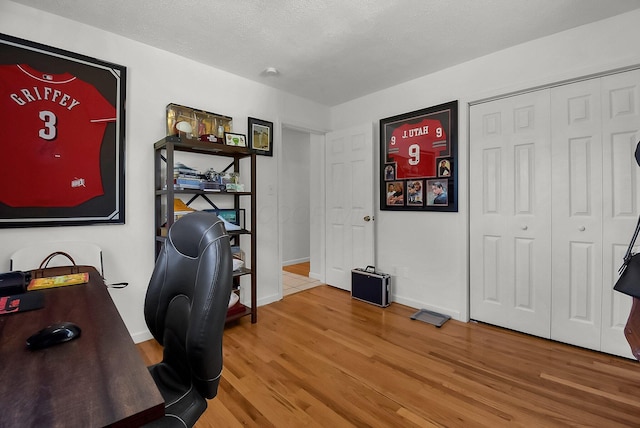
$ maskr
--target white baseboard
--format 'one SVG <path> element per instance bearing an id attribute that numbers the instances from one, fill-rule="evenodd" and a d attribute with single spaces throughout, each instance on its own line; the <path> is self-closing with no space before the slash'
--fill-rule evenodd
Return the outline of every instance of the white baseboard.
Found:
<path id="1" fill-rule="evenodd" d="M 149 330 L 139 332 L 132 335 L 133 342 L 137 344 L 148 340 L 153 339 L 153 337 Z"/>
<path id="2" fill-rule="evenodd" d="M 282 262 L 282 266 L 287 266 L 302 263 L 309 262 L 310 260 L 310 258 L 308 256 L 307 258 L 303 258 L 285 261 Z"/>
<path id="3" fill-rule="evenodd" d="M 314 279 L 319 281 L 324 282 L 324 279 L 321 274 L 313 272 L 310 272 L 309 274 L 309 278 Z"/>

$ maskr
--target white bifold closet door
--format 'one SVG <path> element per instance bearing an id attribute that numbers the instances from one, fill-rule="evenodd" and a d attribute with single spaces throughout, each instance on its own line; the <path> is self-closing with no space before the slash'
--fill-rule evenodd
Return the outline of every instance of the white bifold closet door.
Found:
<path id="1" fill-rule="evenodd" d="M 543 337 L 549 337 L 550 325 L 551 279 L 551 203 L 550 124 L 548 91 L 539 91 L 472 106 L 470 120 L 470 231 L 471 318 Z"/>
<path id="2" fill-rule="evenodd" d="M 602 140 L 603 148 L 602 155 L 604 172 L 603 177 L 603 276 L 601 350 L 608 353 L 633 358 L 623 331 L 631 308 L 632 298 L 612 290 L 613 285 L 618 278 L 618 271 L 632 235 L 640 212 L 640 168 L 635 159 L 635 150 L 640 137 L 640 70 L 635 70 L 602 78 L 603 107 Z M 639 252 L 640 241 L 633 251 Z"/>
<path id="3" fill-rule="evenodd" d="M 602 126 L 600 78 L 558 87 L 551 90 L 552 131 L 552 186 L 549 193 L 552 200 L 552 238 L 553 252 L 552 321 L 551 338 L 560 341 L 596 350 L 600 349 L 603 277 L 603 252 L 602 241 L 604 197 L 603 190 Z"/>
<path id="4" fill-rule="evenodd" d="M 470 160 L 471 318 L 583 347 L 632 358 L 623 330 L 630 309 L 631 299 L 612 290 L 623 255 L 637 220 L 640 183 L 634 152 L 639 135 L 640 117 L 640 71 L 636 70 L 560 86 L 476 105 L 471 107 Z M 524 209 L 523 200 L 533 202 L 532 209 Z"/>
<path id="5" fill-rule="evenodd" d="M 630 309 L 631 299 L 612 290 L 618 270 L 635 226 L 638 214 L 638 167 L 634 154 L 639 135 L 640 117 L 640 71 L 636 70 L 558 87 L 551 89 L 553 190 L 552 227 L 553 234 L 552 339 L 618 355 L 632 357 L 623 330 Z"/>

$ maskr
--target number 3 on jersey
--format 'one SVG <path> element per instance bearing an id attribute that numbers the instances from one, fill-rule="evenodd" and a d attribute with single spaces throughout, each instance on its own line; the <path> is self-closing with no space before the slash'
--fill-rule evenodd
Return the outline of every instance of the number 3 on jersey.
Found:
<path id="1" fill-rule="evenodd" d="M 56 130 L 57 119 L 56 115 L 50 111 L 44 110 L 39 112 L 39 117 L 43 122 L 43 128 L 39 129 L 38 136 L 43 139 L 50 141 L 55 139 L 57 135 L 57 128 Z"/>

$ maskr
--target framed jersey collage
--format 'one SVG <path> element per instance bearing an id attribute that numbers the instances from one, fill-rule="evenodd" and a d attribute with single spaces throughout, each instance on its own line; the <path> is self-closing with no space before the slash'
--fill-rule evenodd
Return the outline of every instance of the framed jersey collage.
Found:
<path id="1" fill-rule="evenodd" d="M 0 33 L 0 106 L 3 113 L 0 117 L 0 158 L 3 162 L 0 172 L 0 228 L 14 227 L 80 225 L 99 223 L 123 224 L 125 220 L 125 200 L 124 161 L 126 67 L 60 49 L 6 35 Z"/>
<path id="2" fill-rule="evenodd" d="M 381 143 L 380 166 L 380 210 L 436 211 L 458 212 L 457 171 L 458 101 L 453 101 L 436 106 L 387 118 L 380 120 L 380 137 Z"/>

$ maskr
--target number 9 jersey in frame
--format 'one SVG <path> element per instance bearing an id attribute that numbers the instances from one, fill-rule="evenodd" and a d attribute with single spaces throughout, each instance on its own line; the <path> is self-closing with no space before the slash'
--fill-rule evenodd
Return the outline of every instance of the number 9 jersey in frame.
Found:
<path id="1" fill-rule="evenodd" d="M 375 272 L 374 266 L 368 266 L 364 269 L 356 268 L 351 271 L 352 282 L 351 287 L 351 292 L 352 298 L 376 305 L 382 307 L 387 307 L 390 303 L 389 299 L 390 287 L 390 275 L 379 272 Z"/>
<path id="2" fill-rule="evenodd" d="M 458 125 L 457 112 L 458 104 L 456 100 L 444 104 L 379 120 L 380 122 L 380 210 L 444 211 L 453 212 L 457 211 L 457 132 Z"/>

